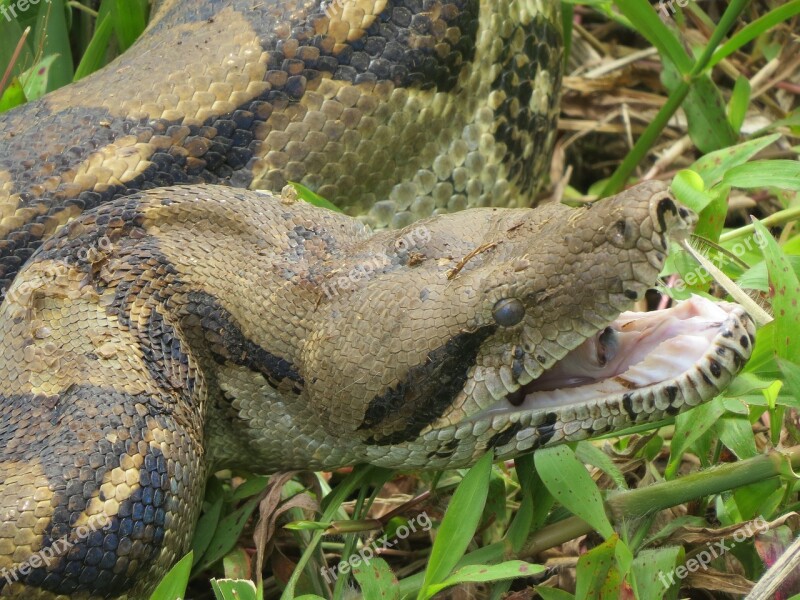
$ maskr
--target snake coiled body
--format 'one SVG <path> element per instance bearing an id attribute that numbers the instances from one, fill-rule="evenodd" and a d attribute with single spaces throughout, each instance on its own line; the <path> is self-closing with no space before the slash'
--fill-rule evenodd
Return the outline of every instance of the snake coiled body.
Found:
<path id="1" fill-rule="evenodd" d="M 0 308 L 0 597 L 145 598 L 163 573 L 188 550 L 206 476 L 213 469 L 241 466 L 265 471 L 331 468 L 365 461 L 398 469 L 467 466 L 486 451 L 503 458 L 678 413 L 718 393 L 740 369 L 752 346 L 753 324 L 739 306 L 691 299 L 657 317 L 624 312 L 656 281 L 672 236 L 687 231 L 694 219 L 661 184 L 649 183 L 590 207 L 507 208 L 528 205 L 552 141 L 560 52 L 557 16 L 548 3 L 519 1 L 357 0 L 320 7 L 317 2 L 166 2 L 146 36 L 126 55 L 95 76 L 0 118 L 0 262 L 5 296 Z M 345 214 L 319 209 L 280 191 L 287 181 L 300 181 L 341 205 Z"/>

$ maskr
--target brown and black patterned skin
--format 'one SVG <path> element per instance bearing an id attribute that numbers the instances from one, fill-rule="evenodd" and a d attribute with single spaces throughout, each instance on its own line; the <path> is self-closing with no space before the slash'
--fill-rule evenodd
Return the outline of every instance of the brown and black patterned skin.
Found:
<path id="1" fill-rule="evenodd" d="M 215 469 L 240 466 L 257 470 L 322 469 L 362 462 L 397 468 L 464 467 L 489 450 L 499 459 L 677 413 L 717 394 L 741 368 L 752 344 L 752 322 L 735 306 L 706 354 L 684 377 L 585 405 L 514 410 L 514 394 L 627 309 L 651 285 L 663 265 L 669 234 L 688 228 L 692 218 L 660 184 L 648 184 L 582 210 L 554 204 L 534 209 L 484 208 L 431 217 L 398 231 L 371 232 L 359 220 L 293 199 L 217 186 L 168 187 L 123 197 L 80 215 L 45 242 L 17 276 L 0 308 L 0 515 L 0 597 L 144 598 L 170 565 L 188 550 L 207 474 Z M 497 304 L 511 297 L 525 309 L 511 322 L 496 315 Z"/>
<path id="2" fill-rule="evenodd" d="M 448 468 L 468 465 L 489 450 L 499 459 L 677 413 L 717 394 L 738 371 L 752 347 L 752 323 L 738 307 L 730 306 L 710 349 L 682 378 L 583 405 L 517 410 L 523 388 L 614 320 L 652 285 L 665 259 L 668 236 L 691 226 L 692 216 L 653 182 L 591 207 L 494 208 L 526 205 L 550 153 L 561 55 L 554 3 L 531 0 L 347 0 L 325 12 L 314 0 L 204 2 L 165 2 L 153 26 L 132 50 L 100 74 L 0 117 L 0 407 L 0 598 L 146 598 L 166 570 L 188 551 L 206 477 L 214 469 L 242 466 L 255 470 L 320 469 L 364 462 L 396 468 Z M 236 189 L 253 186 L 277 191 L 289 180 L 300 181 L 339 203 L 346 215 L 319 209 L 291 197 Z"/>
<path id="3" fill-rule="evenodd" d="M 36 247 L 71 217 L 129 191 L 189 183 L 213 183 L 278 191 L 289 181 L 301 182 L 374 227 L 401 227 L 418 218 L 473 206 L 528 206 L 549 157 L 554 138 L 561 55 L 556 2 L 533 0 L 337 0 L 322 8 L 319 0 L 171 0 L 162 4 L 148 32 L 125 54 L 102 72 L 0 117 L 0 288 L 5 289 Z"/>

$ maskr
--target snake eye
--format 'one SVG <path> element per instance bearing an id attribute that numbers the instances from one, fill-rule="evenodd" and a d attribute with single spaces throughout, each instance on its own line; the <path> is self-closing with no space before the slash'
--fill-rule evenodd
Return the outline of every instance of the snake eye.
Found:
<path id="1" fill-rule="evenodd" d="M 505 298 L 500 300 L 494 305 L 493 312 L 493 316 L 498 325 L 505 327 L 511 327 L 521 322 L 525 315 L 525 307 L 519 299 L 513 298 Z"/>

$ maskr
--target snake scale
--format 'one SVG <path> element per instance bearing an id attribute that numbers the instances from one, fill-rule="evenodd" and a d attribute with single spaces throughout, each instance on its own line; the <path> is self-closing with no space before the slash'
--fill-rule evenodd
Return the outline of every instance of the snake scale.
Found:
<path id="1" fill-rule="evenodd" d="M 141 40 L 107 69 L 0 117 L 0 354 L 0 596 L 30 598 L 145 598 L 168 568 L 188 550 L 208 473 L 227 466 L 261 470 L 320 469 L 364 462 L 396 468 L 447 468 L 467 465 L 486 452 L 502 458 L 668 416 L 708 399 L 726 386 L 750 355 L 754 325 L 739 306 L 694 298 L 654 314 L 625 312 L 655 282 L 673 236 L 685 235 L 695 217 L 653 181 L 581 210 L 558 205 L 526 209 L 550 157 L 562 57 L 556 3 L 542 0 L 166 0 Z M 343 214 L 313 207 L 283 188 L 297 180 L 338 204 Z"/>

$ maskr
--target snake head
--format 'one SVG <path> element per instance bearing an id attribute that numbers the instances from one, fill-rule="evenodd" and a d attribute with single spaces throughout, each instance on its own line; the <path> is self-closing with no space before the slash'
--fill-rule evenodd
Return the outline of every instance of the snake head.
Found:
<path id="1" fill-rule="evenodd" d="M 469 463 L 489 448 L 499 457 L 511 456 L 548 444 L 584 438 L 672 414 L 711 398 L 727 385 L 750 355 L 754 325 L 739 306 L 694 298 L 668 310 L 646 313 L 625 312 L 654 284 L 667 256 L 670 237 L 687 235 L 697 218 L 677 202 L 662 183 L 648 182 L 616 196 L 578 209 L 554 204 L 531 210 L 479 209 L 435 217 L 413 226 L 426 234 L 411 236 L 412 229 L 378 234 L 366 242 L 371 252 L 394 257 L 361 287 L 334 302 L 339 370 L 340 396 L 323 394 L 324 378 L 316 382 L 322 401 L 316 404 L 330 430 L 361 438 L 372 462 L 385 465 L 450 466 Z M 396 241 L 418 239 L 398 253 Z"/>

